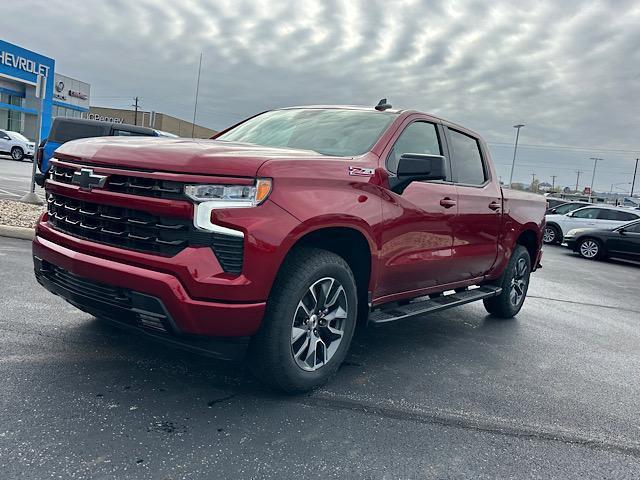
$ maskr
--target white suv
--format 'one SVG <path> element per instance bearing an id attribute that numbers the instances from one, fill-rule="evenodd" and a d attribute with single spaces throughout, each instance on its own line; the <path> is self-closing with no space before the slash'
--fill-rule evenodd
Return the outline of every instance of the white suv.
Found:
<path id="1" fill-rule="evenodd" d="M 15 160 L 22 160 L 25 158 L 33 158 L 35 149 L 35 144 L 21 134 L 17 132 L 2 130 L 0 130 L 0 153 L 9 154 Z"/>
<path id="2" fill-rule="evenodd" d="M 640 219 L 640 212 L 630 209 L 621 207 L 597 206 L 593 205 L 575 210 L 564 215 L 558 214 L 552 214 L 546 215 L 546 227 L 543 239 L 545 243 L 562 243 L 563 238 L 571 231 L 577 229 L 593 228 L 598 229 L 613 229 L 621 226 L 631 221 Z"/>

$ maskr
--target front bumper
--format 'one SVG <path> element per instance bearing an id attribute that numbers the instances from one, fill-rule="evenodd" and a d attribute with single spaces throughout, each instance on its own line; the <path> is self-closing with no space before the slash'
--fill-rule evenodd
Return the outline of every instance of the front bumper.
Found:
<path id="1" fill-rule="evenodd" d="M 575 251 L 577 246 L 578 240 L 578 238 L 574 237 L 568 237 L 570 238 L 565 237 L 563 240 L 563 245 L 564 245 L 570 249 Z"/>
<path id="2" fill-rule="evenodd" d="M 223 337 L 251 336 L 257 332 L 264 314 L 265 302 L 251 303 L 230 303 L 203 301 L 191 298 L 179 280 L 173 275 L 101 258 L 72 250 L 37 235 L 33 243 L 34 266 L 37 278 L 43 286 L 81 309 L 93 314 L 118 319 L 127 319 L 144 328 L 159 329 L 162 324 L 169 333 Z M 121 299 L 127 299 L 128 303 L 122 303 Z"/>

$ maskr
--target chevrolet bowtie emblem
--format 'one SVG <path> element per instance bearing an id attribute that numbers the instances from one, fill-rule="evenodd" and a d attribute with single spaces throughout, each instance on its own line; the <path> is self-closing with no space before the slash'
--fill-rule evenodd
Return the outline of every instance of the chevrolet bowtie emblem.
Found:
<path id="1" fill-rule="evenodd" d="M 88 168 L 83 168 L 79 171 L 74 172 L 72 179 L 72 183 L 78 185 L 83 190 L 90 190 L 93 188 L 103 188 L 107 180 L 107 176 L 102 175 L 94 174 L 93 170 Z"/>

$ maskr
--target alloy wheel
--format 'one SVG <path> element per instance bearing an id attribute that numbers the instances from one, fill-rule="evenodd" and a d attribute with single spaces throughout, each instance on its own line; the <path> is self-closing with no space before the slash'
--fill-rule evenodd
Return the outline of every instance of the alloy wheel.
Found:
<path id="1" fill-rule="evenodd" d="M 556 232 L 554 228 L 552 227 L 547 226 L 544 231 L 543 238 L 544 243 L 552 243 L 555 241 L 556 237 Z"/>
<path id="2" fill-rule="evenodd" d="M 516 263 L 513 277 L 512 277 L 509 294 L 509 300 L 512 305 L 516 307 L 524 300 L 528 281 L 528 266 L 525 258 L 520 258 Z"/>
<path id="3" fill-rule="evenodd" d="M 580 245 L 580 252 L 582 256 L 586 258 L 591 259 L 595 258 L 598 254 L 599 250 L 599 245 L 593 240 L 584 240 Z"/>
<path id="4" fill-rule="evenodd" d="M 20 160 L 23 158 L 23 154 L 21 150 L 17 148 L 15 148 L 11 151 L 11 155 L 14 160 Z"/>
<path id="5" fill-rule="evenodd" d="M 343 339 L 349 309 L 346 293 L 343 287 L 337 279 L 330 277 L 325 277 L 312 284 L 299 302 L 293 317 L 291 336 L 291 352 L 298 367 L 306 371 L 315 371 L 328 363 L 335 354 Z"/>

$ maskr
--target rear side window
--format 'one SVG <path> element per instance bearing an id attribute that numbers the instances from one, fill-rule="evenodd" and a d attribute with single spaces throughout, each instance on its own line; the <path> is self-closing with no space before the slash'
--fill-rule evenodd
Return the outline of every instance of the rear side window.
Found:
<path id="1" fill-rule="evenodd" d="M 76 139 L 96 137 L 107 135 L 103 126 L 99 125 L 76 123 L 69 123 L 61 122 L 59 123 L 54 123 L 48 138 L 48 141 L 59 143 L 64 143 Z"/>
<path id="2" fill-rule="evenodd" d="M 631 213 L 622 211 L 602 209 L 598 215 L 598 219 L 606 220 L 621 221 L 631 221 L 635 220 L 639 217 Z"/>
<path id="3" fill-rule="evenodd" d="M 574 219 L 575 218 L 592 219 L 596 219 L 602 209 L 594 208 L 583 208 L 585 209 L 575 211 L 573 214 Z"/>
<path id="4" fill-rule="evenodd" d="M 487 176 L 479 146 L 478 141 L 472 137 L 452 129 L 448 129 L 451 142 L 451 148 L 453 152 L 452 161 L 454 173 L 456 174 L 458 183 L 474 185 L 482 185 L 487 180 Z"/>
<path id="5" fill-rule="evenodd" d="M 636 224 L 626 227 L 625 226 L 625 231 L 632 233 L 640 233 L 640 223 L 636 223 Z"/>
<path id="6" fill-rule="evenodd" d="M 442 153 L 436 127 L 433 123 L 418 121 L 408 125 L 397 139 L 387 158 L 387 169 L 393 173 L 397 173 L 397 169 L 400 158 L 403 154 L 408 153 L 442 155 Z"/>

